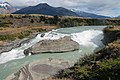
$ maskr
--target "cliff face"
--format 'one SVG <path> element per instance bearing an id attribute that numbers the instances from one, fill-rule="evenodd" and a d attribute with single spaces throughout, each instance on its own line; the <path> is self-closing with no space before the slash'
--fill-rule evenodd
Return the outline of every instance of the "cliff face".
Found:
<path id="1" fill-rule="evenodd" d="M 106 44 L 107 44 L 116 40 L 120 39 L 120 27 L 107 27 L 102 31 L 104 32 L 104 36 L 103 43 Z"/>
<path id="2" fill-rule="evenodd" d="M 110 43 L 103 49 L 99 52 L 97 53 L 101 53 L 99 55 L 99 59 L 105 59 L 116 58 L 120 57 L 120 40 L 116 40 L 118 41 L 115 41 L 111 43 Z"/>
<path id="3" fill-rule="evenodd" d="M 99 52 L 101 53 L 100 56 L 102 59 L 116 58 L 120 56 L 120 27 L 108 27 L 103 30 L 104 34 L 104 36 L 103 43 L 106 44 L 106 47 Z"/>

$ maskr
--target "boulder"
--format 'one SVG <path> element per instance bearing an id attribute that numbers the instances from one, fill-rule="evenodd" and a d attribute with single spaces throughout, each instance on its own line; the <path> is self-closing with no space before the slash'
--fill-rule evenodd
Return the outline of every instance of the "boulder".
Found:
<path id="1" fill-rule="evenodd" d="M 74 51 L 79 49 L 79 44 L 71 39 L 70 37 L 65 37 L 55 40 L 43 40 L 37 43 L 27 50 L 26 50 L 23 52 L 29 52 L 28 55 L 31 51 L 32 54 L 47 53 L 52 53 L 63 52 Z M 24 53 L 26 54 L 28 53 Z"/>
<path id="2" fill-rule="evenodd" d="M 24 51 L 25 56 L 26 56 L 30 55 L 28 54 L 31 53 L 31 48 L 29 48 L 25 50 Z"/>

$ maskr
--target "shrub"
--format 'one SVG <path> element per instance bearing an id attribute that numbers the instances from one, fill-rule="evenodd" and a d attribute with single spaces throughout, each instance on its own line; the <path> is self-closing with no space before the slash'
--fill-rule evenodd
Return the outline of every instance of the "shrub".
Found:
<path id="1" fill-rule="evenodd" d="M 61 71 L 60 72 L 58 75 L 55 76 L 59 78 L 64 78 L 64 77 L 68 78 L 72 78 L 74 80 L 119 80 L 120 78 L 120 59 L 119 57 L 115 59 L 111 58 L 111 59 L 104 60 L 94 61 L 96 59 L 92 56 L 89 57 L 91 58 L 85 58 L 81 60 L 84 60 L 82 63 L 80 59 L 80 62 L 79 62 L 72 67 Z M 94 62 L 94 63 L 92 62 L 93 60 Z"/>
<path id="2" fill-rule="evenodd" d="M 18 38 L 21 39 L 22 39 L 28 36 L 32 33 L 32 32 L 28 30 L 23 32 L 22 32 L 18 34 Z"/>
<path id="3" fill-rule="evenodd" d="M 11 40 L 12 41 L 16 39 L 15 36 L 11 35 L 0 35 L 0 40 Z"/>
<path id="4" fill-rule="evenodd" d="M 32 18 L 30 22 L 33 23 L 34 23 L 34 20 Z"/>
<path id="5" fill-rule="evenodd" d="M 42 29 L 37 29 L 37 32 L 40 32 L 45 31 L 47 30 L 40 28 Z"/>
<path id="6" fill-rule="evenodd" d="M 10 18 L 13 18 L 13 15 L 10 15 Z"/>

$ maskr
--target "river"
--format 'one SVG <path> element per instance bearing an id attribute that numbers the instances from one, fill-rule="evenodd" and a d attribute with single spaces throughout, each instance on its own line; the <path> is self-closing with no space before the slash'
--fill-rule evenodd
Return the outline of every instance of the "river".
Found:
<path id="1" fill-rule="evenodd" d="M 24 44 L 20 47 L 15 49 L 12 49 L 11 51 L 3 53 L 0 56 L 0 80 L 4 80 L 7 76 L 14 72 L 15 72 L 25 65 L 32 62 L 37 60 L 41 60 L 49 58 L 53 58 L 69 60 L 74 61 L 76 62 L 79 58 L 84 56 L 85 55 L 94 53 L 94 52 L 99 50 L 104 47 L 104 46 L 101 40 L 103 39 L 103 31 L 102 33 L 103 28 L 107 27 L 105 26 L 77 26 L 79 27 L 66 28 L 62 28 L 55 30 L 51 30 L 53 31 L 46 32 L 44 37 L 41 37 L 41 34 L 39 34 L 33 39 L 29 42 Z M 72 40 L 73 40 L 79 43 L 80 45 L 80 49 L 77 51 L 62 53 L 51 53 L 34 55 L 25 57 L 24 53 L 22 52 L 26 49 L 30 47 L 35 44 L 41 40 L 49 39 L 47 40 L 54 39 L 58 39 L 62 37 L 64 37 L 65 36 L 70 36 Z"/>

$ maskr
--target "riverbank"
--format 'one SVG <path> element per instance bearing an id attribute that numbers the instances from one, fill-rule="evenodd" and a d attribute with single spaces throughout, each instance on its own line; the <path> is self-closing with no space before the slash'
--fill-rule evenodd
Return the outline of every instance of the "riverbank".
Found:
<path id="1" fill-rule="evenodd" d="M 104 48 L 98 52 L 88 56 L 86 56 L 79 60 L 73 67 L 63 70 L 60 71 L 57 75 L 53 77 L 53 80 L 58 80 L 55 78 L 62 79 L 67 78 L 73 80 L 119 80 L 120 78 L 120 71 L 119 73 L 120 67 L 119 68 L 120 64 L 120 39 L 119 37 L 120 35 L 118 35 L 120 31 L 120 28 L 118 27 L 108 27 L 103 30 L 104 32 L 104 42 L 106 42 L 106 44 L 105 48 Z M 111 36 L 112 35 L 113 36 L 115 37 L 111 37 Z M 111 34 L 111 35 L 109 35 L 107 34 Z M 110 40 L 108 39 L 109 37 L 110 39 Z"/>
<path id="2" fill-rule="evenodd" d="M 13 79 L 18 80 L 22 80 L 26 79 L 31 80 L 40 80 L 47 79 L 47 78 L 56 74 L 57 74 L 58 71 L 62 69 L 68 68 L 72 66 L 73 66 L 74 62 L 70 61 L 68 61 L 60 59 L 53 59 L 52 58 L 48 59 L 39 61 L 36 61 L 25 66 L 18 71 L 18 72 L 11 75 L 4 80 L 12 80 Z"/>
<path id="3" fill-rule="evenodd" d="M 7 52 L 13 49 L 21 46 L 22 43 L 23 45 L 26 41 L 28 43 L 31 39 L 36 37 L 37 35 L 38 34 L 42 32 L 44 32 L 57 28 L 56 26 L 41 26 L 39 27 L 27 27 L 13 28 L 8 27 L 6 28 L 0 28 L 0 53 L 5 52 Z"/>

